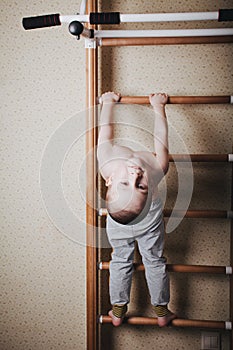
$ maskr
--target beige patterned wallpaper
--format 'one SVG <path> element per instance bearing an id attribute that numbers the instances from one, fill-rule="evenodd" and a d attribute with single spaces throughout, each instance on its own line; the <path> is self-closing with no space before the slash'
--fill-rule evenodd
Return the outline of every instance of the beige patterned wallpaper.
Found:
<path id="1" fill-rule="evenodd" d="M 85 195 L 84 190 L 85 148 L 85 53 L 83 41 L 79 42 L 69 34 L 66 26 L 32 31 L 24 31 L 21 24 L 22 17 L 59 12 L 63 14 L 74 14 L 79 11 L 80 1 L 53 1 L 43 0 L 37 2 L 1 0 L 1 135 L 2 145 L 1 200 L 1 289 L 0 348 L 4 350 L 86 349 L 85 304 Z M 233 53 L 232 44 L 109 48 L 100 48 L 99 77 L 99 93 L 112 89 L 120 92 L 124 95 L 144 95 L 154 91 L 165 91 L 171 95 L 233 95 Z M 191 153 L 232 153 L 232 106 L 226 105 L 181 106 L 166 106 L 170 130 L 170 149 L 173 154 L 185 150 Z M 217 220 L 184 219 L 176 229 L 167 235 L 165 253 L 169 263 L 229 265 L 230 222 L 226 220 Z M 207 275 L 171 274 L 171 308 L 184 318 L 229 320 L 229 284 L 226 276 Z M 200 350 L 201 330 L 186 329 L 121 326 L 120 330 L 104 324 L 101 334 L 102 350 L 144 349 L 145 344 L 153 350 L 157 349 Z M 195 164 L 193 169 L 194 177 L 194 190 L 190 207 L 194 209 L 230 209 L 230 168 L 228 164 Z M 100 6 L 104 10 L 120 11 L 124 13 L 198 11 L 214 11 L 221 7 L 230 8 L 233 4 L 231 0 L 208 1 L 151 1 L 146 3 L 142 1 L 111 1 L 102 0 Z M 145 107 L 132 106 L 128 111 L 125 106 L 118 110 L 117 118 L 128 118 L 129 123 L 136 120 L 144 129 L 120 125 L 116 131 L 118 137 L 126 139 L 130 133 L 132 140 L 137 139 L 137 144 L 151 149 L 151 136 L 148 132 L 151 128 L 150 110 Z M 134 274 L 130 314 L 152 316 L 148 293 L 143 274 Z M 160 188 L 163 195 L 167 187 L 166 207 L 173 207 L 177 192 L 177 170 L 171 165 L 166 181 Z M 227 24 L 196 22 L 192 23 L 132 25 L 132 28 L 180 28 L 221 27 Z M 109 308 L 107 272 L 102 272 L 101 311 L 106 314 Z M 222 349 L 230 350 L 228 332 L 221 331 Z M 102 258 L 109 258 L 110 249 L 102 249 Z M 186 168 L 179 167 L 179 171 L 185 174 Z"/>
<path id="2" fill-rule="evenodd" d="M 22 350 L 31 349 L 85 349 L 85 249 L 83 237 L 85 237 L 85 207 L 77 184 L 79 168 L 85 153 L 85 141 L 80 132 L 84 121 L 82 112 L 85 108 L 85 51 L 82 43 L 77 42 L 69 33 L 66 26 L 25 32 L 21 24 L 23 17 L 58 12 L 65 14 L 78 13 L 80 4 L 76 1 L 2 1 L 1 3 L 1 138 L 2 142 L 1 181 L 1 325 L 0 348 L 5 350 L 14 349 Z M 67 237 L 48 216 L 41 194 L 40 173 L 42 161 L 47 153 L 46 147 L 57 129 L 62 129 L 63 124 L 76 115 L 77 141 L 66 157 L 63 166 L 63 185 L 65 196 L 69 198 L 69 205 L 80 219 L 77 225 L 77 237 Z M 56 152 L 51 159 L 51 163 L 56 158 Z M 54 199 L 54 209 L 59 207 Z"/>

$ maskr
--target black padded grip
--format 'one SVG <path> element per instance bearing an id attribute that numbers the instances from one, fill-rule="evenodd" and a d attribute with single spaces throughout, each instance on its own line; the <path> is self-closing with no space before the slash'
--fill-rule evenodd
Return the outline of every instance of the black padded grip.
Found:
<path id="1" fill-rule="evenodd" d="M 47 15 L 32 17 L 23 18 L 23 21 L 22 21 L 24 29 L 26 29 L 26 30 L 39 28 L 48 27 L 61 25 L 60 18 L 60 14 L 50 14 L 52 15 Z"/>
<path id="2" fill-rule="evenodd" d="M 94 12 L 90 13 L 90 24 L 94 25 L 101 24 L 120 24 L 120 13 L 118 12 L 99 13 L 92 13 Z"/>
<path id="3" fill-rule="evenodd" d="M 218 20 L 219 22 L 228 21 L 233 21 L 233 9 L 220 9 L 219 12 L 219 16 Z"/>

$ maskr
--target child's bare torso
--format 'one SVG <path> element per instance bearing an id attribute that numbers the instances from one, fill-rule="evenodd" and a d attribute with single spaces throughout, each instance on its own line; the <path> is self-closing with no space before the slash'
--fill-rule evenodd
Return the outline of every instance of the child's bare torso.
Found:
<path id="1" fill-rule="evenodd" d="M 151 152 L 147 151 L 135 151 L 126 146 L 113 145 L 111 155 L 106 161 L 103 165 L 100 171 L 102 175 L 105 179 L 109 176 L 114 172 L 118 172 L 121 167 L 126 164 L 130 166 L 136 166 L 141 168 L 145 171 L 148 178 L 150 189 L 152 193 L 152 199 L 156 199 L 158 196 L 158 184 L 163 176 L 161 176 L 161 170 L 156 159 L 156 155 Z"/>

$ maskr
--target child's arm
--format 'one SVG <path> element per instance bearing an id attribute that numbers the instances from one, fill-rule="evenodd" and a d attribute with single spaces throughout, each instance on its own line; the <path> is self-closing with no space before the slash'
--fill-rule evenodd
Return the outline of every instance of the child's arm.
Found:
<path id="1" fill-rule="evenodd" d="M 152 94 L 149 96 L 150 102 L 152 106 L 155 113 L 154 130 L 154 146 L 157 160 L 164 174 L 166 174 L 168 170 L 169 165 L 168 144 L 168 127 L 165 110 L 165 106 L 168 100 L 168 95 L 160 93 L 156 94 Z"/>
<path id="2" fill-rule="evenodd" d="M 97 156 L 101 173 L 104 178 L 105 178 L 109 175 L 105 173 L 107 168 L 108 167 L 104 166 L 112 158 L 113 138 L 114 137 L 113 130 L 113 110 L 115 103 L 119 101 L 120 95 L 113 92 L 107 92 L 101 96 L 102 102 L 102 107 L 99 126 L 100 126 L 100 129 L 98 137 L 98 141 Z"/>

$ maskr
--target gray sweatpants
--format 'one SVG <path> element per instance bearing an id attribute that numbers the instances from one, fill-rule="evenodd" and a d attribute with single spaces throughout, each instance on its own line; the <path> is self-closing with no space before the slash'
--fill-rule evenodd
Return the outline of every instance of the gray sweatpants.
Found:
<path id="1" fill-rule="evenodd" d="M 109 216 L 107 218 L 107 233 L 109 241 L 113 249 L 112 258 L 110 265 L 110 299 L 112 305 L 118 304 L 120 305 L 129 303 L 130 299 L 130 293 L 133 269 L 133 263 L 135 244 L 137 240 L 139 249 L 145 269 L 145 274 L 151 298 L 152 305 L 165 305 L 169 303 L 170 296 L 169 289 L 169 280 L 166 271 L 166 260 L 163 256 L 164 240 L 164 226 L 162 212 L 162 207 L 160 199 L 153 201 L 147 215 L 143 220 L 135 225 L 122 225 L 116 222 Z"/>

